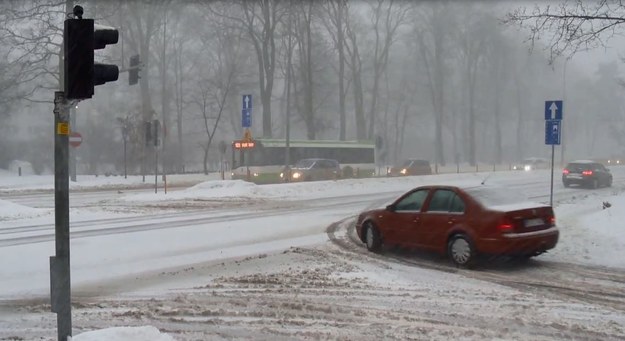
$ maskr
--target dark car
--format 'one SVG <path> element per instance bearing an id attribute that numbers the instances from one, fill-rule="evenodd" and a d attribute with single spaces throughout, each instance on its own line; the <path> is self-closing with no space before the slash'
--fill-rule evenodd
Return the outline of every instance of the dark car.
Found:
<path id="1" fill-rule="evenodd" d="M 387 176 L 398 176 L 421 175 L 428 175 L 432 174 L 431 166 L 428 160 L 414 159 L 406 159 L 402 165 L 393 167 L 387 170 Z"/>
<path id="2" fill-rule="evenodd" d="M 466 267 L 473 265 L 478 255 L 504 255 L 527 259 L 545 252 L 555 247 L 559 237 L 559 231 L 555 224 L 555 215 L 551 206 L 527 201 L 524 195 L 516 194 L 508 188 L 482 185 L 473 187 L 435 186 L 425 186 L 416 188 L 404 194 L 386 208 L 366 211 L 360 214 L 356 222 L 356 230 L 360 239 L 370 251 L 379 251 L 383 245 L 429 250 L 448 256 L 457 266 Z"/>
<path id="3" fill-rule="evenodd" d="M 573 184 L 579 185 L 591 188 L 596 188 L 604 186 L 609 187 L 612 185 L 613 177 L 609 169 L 602 164 L 601 163 L 589 160 L 579 160 L 568 163 L 563 170 L 562 177 L 563 186 L 568 187 Z"/>
<path id="4" fill-rule="evenodd" d="M 332 180 L 340 178 L 341 170 L 339 162 L 333 159 L 328 159 L 313 158 L 309 159 L 303 159 L 298 161 L 290 170 L 290 181 L 294 182 L 299 181 Z M 281 177 L 285 177 L 285 172 L 282 172 Z"/>

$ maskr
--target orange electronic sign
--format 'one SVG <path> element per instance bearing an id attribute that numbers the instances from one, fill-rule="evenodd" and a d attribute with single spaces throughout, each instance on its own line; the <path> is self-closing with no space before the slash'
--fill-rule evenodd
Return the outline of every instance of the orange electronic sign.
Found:
<path id="1" fill-rule="evenodd" d="M 255 141 L 239 140 L 237 140 L 233 142 L 233 145 L 235 149 L 251 149 L 255 147 Z"/>

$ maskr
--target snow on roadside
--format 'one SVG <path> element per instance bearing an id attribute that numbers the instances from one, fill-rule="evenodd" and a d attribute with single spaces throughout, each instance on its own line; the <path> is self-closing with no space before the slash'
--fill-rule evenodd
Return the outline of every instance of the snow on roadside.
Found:
<path id="1" fill-rule="evenodd" d="M 44 209 L 34 208 L 14 203 L 4 200 L 0 200 L 0 221 L 11 219 L 20 219 L 33 218 L 52 213 L 50 210 Z"/>
<path id="2" fill-rule="evenodd" d="M 85 332 L 70 338 L 70 341 L 174 341 L 174 338 L 166 334 L 162 334 L 158 329 L 152 326 L 144 326 L 142 327 L 117 327 Z"/>

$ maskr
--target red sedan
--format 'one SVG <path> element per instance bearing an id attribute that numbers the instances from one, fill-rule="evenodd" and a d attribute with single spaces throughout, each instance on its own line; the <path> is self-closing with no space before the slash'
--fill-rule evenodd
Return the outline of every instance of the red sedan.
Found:
<path id="1" fill-rule="evenodd" d="M 482 185 L 473 187 L 429 186 L 418 187 L 404 194 L 386 208 L 366 211 L 360 214 L 356 223 L 356 229 L 360 239 L 370 251 L 379 251 L 383 244 L 430 250 L 448 256 L 457 266 L 466 267 L 473 265 L 477 256 L 482 254 L 515 256 L 527 258 L 541 254 L 556 246 L 559 235 L 552 206 L 527 201 L 524 196 L 515 194 L 507 188 Z"/>

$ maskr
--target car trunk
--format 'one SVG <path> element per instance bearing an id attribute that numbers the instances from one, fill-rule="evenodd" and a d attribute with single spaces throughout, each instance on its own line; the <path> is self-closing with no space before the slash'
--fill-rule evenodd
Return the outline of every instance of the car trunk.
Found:
<path id="1" fill-rule="evenodd" d="M 504 217 L 504 224 L 511 225 L 512 232 L 518 233 L 533 232 L 547 229 L 555 225 L 555 218 L 551 207 L 541 206 L 543 207 L 527 208 L 519 209 L 505 212 Z"/>

